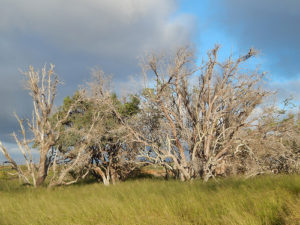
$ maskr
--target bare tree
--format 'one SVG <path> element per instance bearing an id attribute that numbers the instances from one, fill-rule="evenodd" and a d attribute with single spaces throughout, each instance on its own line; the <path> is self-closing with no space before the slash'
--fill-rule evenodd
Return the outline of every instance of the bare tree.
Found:
<path id="1" fill-rule="evenodd" d="M 229 162 L 233 164 L 234 173 L 245 173 L 247 178 L 258 174 L 267 173 L 295 173 L 300 171 L 300 147 L 299 124 L 298 126 L 299 118 L 293 113 L 287 113 L 286 109 L 281 109 L 276 105 L 270 105 L 272 106 L 265 107 L 261 109 L 262 113 L 258 113 L 256 122 L 251 129 L 245 130 L 239 133 L 239 137 L 236 149 Z"/>
<path id="2" fill-rule="evenodd" d="M 44 182 L 47 176 L 50 165 L 53 163 L 53 157 L 54 157 L 52 149 L 60 135 L 59 129 L 67 119 L 73 107 L 73 104 L 62 117 L 54 123 L 51 119 L 55 97 L 56 97 L 56 89 L 59 82 L 56 74 L 54 70 L 54 65 L 51 64 L 49 70 L 44 66 L 41 71 L 35 71 L 31 65 L 28 71 L 23 73 L 26 79 L 26 87 L 29 91 L 33 101 L 33 111 L 31 120 L 27 119 L 26 123 L 31 133 L 30 135 L 26 135 L 26 131 L 22 120 L 16 115 L 17 120 L 18 120 L 23 138 L 21 139 L 13 132 L 13 136 L 20 150 L 24 157 L 27 167 L 28 172 L 31 178 L 25 178 L 25 175 L 16 164 L 10 156 L 7 150 L 1 145 L 2 151 L 8 160 L 18 172 L 20 176 L 24 178 L 27 183 L 30 183 L 35 186 L 41 186 Z M 40 156 L 39 163 L 36 167 L 33 162 L 31 151 L 33 147 L 38 149 Z"/>
<path id="3" fill-rule="evenodd" d="M 255 52 L 252 48 L 246 55 L 238 57 L 235 61 L 231 55 L 225 62 L 219 62 L 217 56 L 219 45 L 212 50 L 208 52 L 208 60 L 200 66 L 196 65 L 193 52 L 186 48 L 180 48 L 171 59 L 165 56 L 153 54 L 147 57 L 144 69 L 146 76 L 153 75 L 155 88 L 149 88 L 144 91 L 144 100 L 142 106 L 144 121 L 139 126 L 128 128 L 132 133 L 136 141 L 145 144 L 140 154 L 142 159 L 162 164 L 169 168 L 184 181 L 200 176 L 205 180 L 214 177 L 217 167 L 232 151 L 239 130 L 247 128 L 253 122 L 248 118 L 254 110 L 268 93 L 259 86 L 264 74 L 257 71 L 248 73 L 240 68 L 241 64 L 254 56 Z"/>

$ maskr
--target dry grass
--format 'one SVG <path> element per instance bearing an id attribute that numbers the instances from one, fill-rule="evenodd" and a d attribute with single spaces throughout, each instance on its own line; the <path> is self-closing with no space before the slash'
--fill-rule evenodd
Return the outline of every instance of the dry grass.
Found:
<path id="1" fill-rule="evenodd" d="M 182 183 L 174 180 L 168 181 L 156 179 L 142 179 L 129 181 L 108 187 L 96 183 L 92 184 L 81 184 L 49 190 L 42 188 L 38 189 L 17 185 L 16 181 L 0 179 L 0 224 L 35 224 L 106 224 L 131 224 L 154 224 L 235 224 L 300 224 L 300 175 L 291 175 L 289 176 L 263 176 L 247 180 L 237 179 L 225 179 L 218 182 L 212 181 L 205 184 L 200 181 L 195 181 L 191 183 Z"/>

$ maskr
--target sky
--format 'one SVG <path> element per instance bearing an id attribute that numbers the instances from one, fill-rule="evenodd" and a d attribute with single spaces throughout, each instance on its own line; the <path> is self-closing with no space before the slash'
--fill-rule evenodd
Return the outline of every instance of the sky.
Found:
<path id="1" fill-rule="evenodd" d="M 13 131 L 18 131 L 18 126 L 12 112 L 15 112 L 21 117 L 30 117 L 32 109 L 30 97 L 23 87 L 24 78 L 20 72 L 25 70 L 31 65 L 38 69 L 49 63 L 55 64 L 57 74 L 64 84 L 59 87 L 56 104 L 60 104 L 65 96 L 70 95 L 82 84 L 90 79 L 90 72 L 92 68 L 100 68 L 108 74 L 113 74 L 116 88 L 121 92 L 135 91 L 139 88 L 133 80 L 141 80 L 141 71 L 139 65 L 139 59 L 150 51 L 169 51 L 179 46 L 189 44 L 195 47 L 197 56 L 201 59 L 207 51 L 217 43 L 222 46 L 221 57 L 227 56 L 232 52 L 237 56 L 246 53 L 251 46 L 261 51 L 254 63 L 269 74 L 269 79 L 265 87 L 278 91 L 279 98 L 283 99 L 292 95 L 296 101 L 300 101 L 300 40 L 300 0 L 294 0 L 144 0 L 4 0 L 0 0 L 0 139 L 14 150 L 13 141 L 10 135 Z"/>

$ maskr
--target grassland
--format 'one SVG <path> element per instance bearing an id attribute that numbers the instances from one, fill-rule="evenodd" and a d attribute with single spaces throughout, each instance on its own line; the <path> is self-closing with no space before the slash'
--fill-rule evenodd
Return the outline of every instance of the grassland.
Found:
<path id="1" fill-rule="evenodd" d="M 157 179 L 143 179 L 127 181 L 114 186 L 106 187 L 98 183 L 80 184 L 48 190 L 44 188 L 34 189 L 30 187 L 21 186 L 14 180 L 0 179 L 0 224 L 22 225 L 31 224 L 37 225 L 42 224 L 101 224 L 105 225 L 116 224 L 140 224 L 166 225 L 171 224 L 249 224 L 300 224 L 300 175 L 262 176 L 247 180 L 239 179 L 222 179 L 217 182 L 213 181 L 206 183 L 195 181 L 188 183 L 183 183 L 174 180 L 168 181 Z"/>

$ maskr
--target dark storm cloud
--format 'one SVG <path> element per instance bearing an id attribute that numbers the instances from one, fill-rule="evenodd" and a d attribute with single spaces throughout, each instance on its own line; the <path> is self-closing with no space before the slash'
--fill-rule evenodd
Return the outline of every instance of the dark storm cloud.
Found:
<path id="1" fill-rule="evenodd" d="M 127 83 L 129 75 L 139 73 L 137 57 L 152 49 L 169 49 L 175 46 L 183 44 L 189 41 L 194 21 L 189 15 L 173 15 L 177 6 L 175 0 L 84 0 L 47 0 L 43 1 L 29 0 L 1 0 L 0 7 L 0 125 L 0 140 L 9 141 L 8 134 L 17 128 L 13 114 L 14 110 L 21 116 L 31 115 L 31 107 L 30 98 L 22 87 L 22 77 L 18 69 L 26 70 L 27 65 L 32 64 L 39 69 L 46 63 L 54 63 L 59 77 L 64 81 L 64 85 L 59 87 L 58 102 L 66 95 L 72 94 L 78 85 L 89 79 L 90 69 L 95 66 L 101 67 L 105 72 L 113 74 L 118 83 Z"/>
<path id="2" fill-rule="evenodd" d="M 300 1 L 296 0 L 225 0 L 212 3 L 212 7 L 218 9 L 218 13 L 214 17 L 219 24 L 219 28 L 224 30 L 233 37 L 237 39 L 243 48 L 251 47 L 255 47 L 262 51 L 263 57 L 268 58 L 268 69 L 270 69 L 271 73 L 287 78 L 295 78 L 296 76 L 300 76 L 300 65 L 299 61 L 300 55 Z"/>

